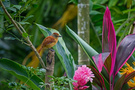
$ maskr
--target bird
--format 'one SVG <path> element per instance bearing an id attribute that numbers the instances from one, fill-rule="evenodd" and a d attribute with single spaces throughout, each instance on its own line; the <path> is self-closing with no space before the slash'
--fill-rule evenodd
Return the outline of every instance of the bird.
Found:
<path id="1" fill-rule="evenodd" d="M 44 39 L 38 52 L 39 52 L 39 54 L 42 49 L 46 50 L 52 48 L 55 44 L 56 46 L 57 41 L 58 43 L 58 38 L 61 37 L 58 33 L 53 33 L 53 34 L 49 36 Z"/>

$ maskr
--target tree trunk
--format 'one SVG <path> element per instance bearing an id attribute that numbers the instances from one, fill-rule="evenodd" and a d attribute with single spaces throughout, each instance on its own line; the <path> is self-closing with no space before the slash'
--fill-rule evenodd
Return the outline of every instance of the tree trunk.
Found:
<path id="1" fill-rule="evenodd" d="M 85 41 L 89 44 L 89 39 L 90 35 L 89 34 L 89 0 L 78 0 L 78 35 Z M 89 65 L 90 63 L 90 62 L 87 56 L 80 46 L 78 46 L 78 64 L 80 65 L 84 64 Z"/>

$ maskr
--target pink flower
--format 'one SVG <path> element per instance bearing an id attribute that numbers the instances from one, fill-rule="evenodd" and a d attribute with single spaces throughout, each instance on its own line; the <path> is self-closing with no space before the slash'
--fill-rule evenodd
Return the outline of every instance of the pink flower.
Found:
<path id="1" fill-rule="evenodd" d="M 94 75 L 90 68 L 86 67 L 86 65 L 82 65 L 82 67 L 78 67 L 78 68 L 75 72 L 75 74 L 73 78 L 73 79 L 77 81 L 78 82 L 73 82 L 74 88 L 74 90 L 83 90 L 89 87 L 90 86 L 85 86 L 83 85 L 87 84 L 88 81 L 92 82 L 93 80 Z"/>

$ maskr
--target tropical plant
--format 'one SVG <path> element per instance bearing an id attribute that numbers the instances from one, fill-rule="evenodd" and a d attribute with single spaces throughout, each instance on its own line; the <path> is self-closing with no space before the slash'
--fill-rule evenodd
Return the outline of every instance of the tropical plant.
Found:
<path id="1" fill-rule="evenodd" d="M 116 77 L 116 76 L 121 68 L 129 58 L 131 56 L 135 49 L 135 34 L 132 34 L 125 37 L 121 42 L 116 51 L 116 37 L 114 27 L 112 22 L 111 19 L 110 11 L 109 10 L 107 6 L 103 19 L 103 24 L 102 41 L 102 52 L 104 53 L 98 54 L 90 47 L 91 46 L 85 45 L 84 46 L 84 41 L 83 41 L 72 31 L 67 26 L 67 32 L 77 41 L 87 54 L 88 56 L 93 58 L 93 60 L 90 58 L 93 65 L 94 66 L 93 71 L 95 75 L 95 79 L 98 78 L 101 80 L 95 80 L 95 84 L 96 82 L 101 88 L 101 89 L 105 88 L 103 89 L 109 90 L 107 89 L 114 90 L 120 90 L 120 89 L 124 90 L 124 88 L 122 88 L 125 83 L 127 83 L 127 81 L 131 79 L 135 76 L 135 72 L 129 73 L 127 76 L 126 74 L 122 75 L 119 79 L 117 78 Z M 102 76 L 106 73 L 104 72 L 108 72 L 105 74 L 108 74 L 108 77 L 104 76 Z M 107 81 L 106 80 L 107 80 L 108 85 L 105 83 L 103 83 Z M 97 54 L 97 55 L 92 56 L 94 55 L 92 54 Z M 104 67 L 105 69 L 107 71 L 104 71 Z M 89 51 L 91 50 L 92 52 Z M 96 76 L 97 74 L 97 78 Z M 109 88 L 108 87 L 109 85 Z"/>

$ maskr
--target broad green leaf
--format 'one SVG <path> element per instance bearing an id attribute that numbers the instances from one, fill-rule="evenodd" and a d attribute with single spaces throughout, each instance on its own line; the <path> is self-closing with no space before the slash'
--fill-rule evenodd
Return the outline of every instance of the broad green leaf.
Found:
<path id="1" fill-rule="evenodd" d="M 32 88 L 36 90 L 42 90 L 44 89 L 39 87 L 40 84 L 38 83 L 43 82 L 39 77 L 33 74 L 32 76 L 29 76 L 28 71 L 27 72 L 25 68 L 23 68 L 23 66 L 11 60 L 5 59 L 0 59 L 0 67 L 5 70 L 7 71 L 22 81 L 28 85 Z"/>
<path id="2" fill-rule="evenodd" d="M 72 56 L 65 45 L 65 44 L 62 38 L 59 38 L 58 42 L 57 43 L 53 48 L 55 51 L 63 66 L 66 72 L 68 77 L 70 78 L 74 78 L 73 77 L 75 70 L 75 65 L 74 60 Z M 49 34 L 50 35 L 55 32 L 60 34 L 57 30 L 51 29 L 49 29 L 41 25 L 37 24 L 36 24 L 40 30 L 44 35 L 46 38 Z"/>
<path id="3" fill-rule="evenodd" d="M 88 56 L 89 56 L 90 60 L 92 60 L 92 56 L 97 55 L 99 53 L 96 51 L 90 46 L 82 39 L 74 32 L 67 26 L 66 25 L 66 30 L 69 35 L 79 44 Z M 93 61 L 92 62 L 94 65 Z"/>

